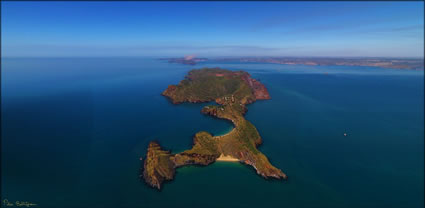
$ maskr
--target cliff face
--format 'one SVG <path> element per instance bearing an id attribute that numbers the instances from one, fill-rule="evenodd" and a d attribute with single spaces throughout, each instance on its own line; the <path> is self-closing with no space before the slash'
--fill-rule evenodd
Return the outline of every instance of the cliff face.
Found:
<path id="1" fill-rule="evenodd" d="M 201 111 L 202 113 L 231 121 L 235 127 L 229 133 L 219 136 L 213 136 L 207 132 L 200 131 L 194 135 L 192 148 L 183 152 L 176 154 L 170 154 L 170 152 L 162 150 L 158 144 L 154 142 L 150 142 L 144 164 L 144 169 L 143 176 L 145 180 L 150 186 L 160 189 L 163 181 L 173 179 L 176 168 L 186 165 L 208 165 L 214 162 L 222 155 L 227 155 L 237 159 L 242 163 L 253 166 L 258 174 L 265 178 L 287 179 L 287 177 L 282 171 L 271 164 L 265 155 L 260 152 L 256 147 L 263 142 L 255 126 L 243 117 L 247 110 L 245 105 L 254 102 L 259 99 L 270 99 L 270 95 L 264 85 L 251 77 L 248 73 L 243 71 L 235 72 L 216 68 L 212 69 L 193 70 L 189 72 L 185 79 L 181 81 L 178 85 L 170 85 L 162 94 L 167 97 L 175 104 L 183 102 L 201 102 L 214 101 L 221 105 L 213 105 L 205 106 Z"/>
<path id="2" fill-rule="evenodd" d="M 256 80 L 252 78 L 251 77 L 248 73 L 246 73 L 241 77 L 248 85 L 253 92 L 254 95 L 256 100 L 265 100 L 270 99 L 270 96 L 266 88 L 263 84 Z"/>
<path id="3" fill-rule="evenodd" d="M 163 91 L 161 95 L 165 96 L 174 104 L 178 104 L 182 102 L 183 102 L 182 100 L 181 102 L 177 95 L 176 90 L 177 92 L 177 86 L 175 85 L 169 85 L 167 89 Z"/>
<path id="4" fill-rule="evenodd" d="M 158 143 L 154 142 L 150 142 L 147 150 L 147 154 L 144 161 L 143 176 L 146 182 L 152 187 L 160 189 L 162 183 L 166 180 L 173 180 L 175 173 L 175 167 L 174 163 L 170 159 L 171 155 L 169 151 L 162 150 Z"/>

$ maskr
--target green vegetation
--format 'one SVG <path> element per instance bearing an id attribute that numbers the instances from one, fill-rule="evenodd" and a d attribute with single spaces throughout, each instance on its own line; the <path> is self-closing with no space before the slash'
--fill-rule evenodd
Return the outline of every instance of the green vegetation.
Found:
<path id="1" fill-rule="evenodd" d="M 194 144 L 192 148 L 192 149 L 184 151 L 184 153 L 190 154 L 194 154 L 207 155 L 219 156 L 219 153 L 217 143 L 213 138 L 212 135 L 207 132 L 199 132 L 195 135 L 194 140 Z"/>
<path id="2" fill-rule="evenodd" d="M 213 136 L 207 132 L 201 131 L 194 136 L 192 149 L 184 151 L 180 153 L 172 155 L 167 151 L 163 151 L 156 143 L 149 145 L 147 157 L 144 163 L 144 177 L 148 184 L 159 189 L 162 181 L 172 179 L 174 175 L 174 169 L 184 165 L 208 165 L 215 161 L 221 155 L 227 155 L 237 159 L 241 162 L 252 166 L 256 169 L 257 173 L 266 178 L 272 177 L 279 179 L 287 179 L 286 175 L 279 169 L 270 164 L 266 156 L 257 149 L 257 146 L 263 142 L 255 126 L 244 118 L 244 114 L 246 110 L 245 104 L 250 103 L 256 100 L 255 90 L 252 86 L 255 84 L 257 89 L 260 89 L 262 94 L 260 99 L 270 98 L 264 86 L 257 81 L 252 79 L 248 73 L 242 71 L 236 72 L 215 68 L 214 69 L 206 68 L 200 70 L 193 70 L 189 72 L 185 80 L 181 81 L 177 86 L 171 85 L 162 93 L 171 99 L 173 103 L 188 102 L 202 102 L 214 100 L 221 105 L 210 105 L 206 106 L 202 109 L 202 113 L 232 121 L 235 127 L 234 129 L 225 135 L 219 136 Z"/>
<path id="3" fill-rule="evenodd" d="M 168 89 L 164 91 L 163 95 L 170 97 L 174 103 L 189 102 L 205 102 L 214 100 L 223 97 L 230 97 L 233 95 L 235 99 L 242 101 L 243 100 L 251 100 L 255 99 L 253 92 L 247 83 L 243 80 L 243 76 L 250 76 L 245 72 L 235 72 L 227 70 L 219 69 L 204 68 L 199 70 L 193 70 L 189 72 L 185 79 L 180 82 L 177 86 L 171 85 Z"/>

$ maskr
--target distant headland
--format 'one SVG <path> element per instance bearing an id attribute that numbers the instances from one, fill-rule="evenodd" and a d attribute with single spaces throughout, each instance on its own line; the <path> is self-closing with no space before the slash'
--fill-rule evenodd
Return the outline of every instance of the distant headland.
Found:
<path id="1" fill-rule="evenodd" d="M 243 117 L 247 110 L 246 105 L 257 100 L 265 100 L 270 99 L 270 95 L 264 85 L 251 77 L 249 73 L 242 71 L 233 71 L 217 68 L 202 68 L 204 69 L 191 70 L 185 78 L 177 85 L 171 85 L 161 94 L 169 98 L 172 103 L 177 104 L 185 102 L 189 102 L 193 103 L 215 101 L 218 105 L 207 105 L 200 111 L 204 114 L 231 121 L 235 127 L 225 135 L 217 136 L 212 136 L 209 132 L 202 131 L 195 134 L 192 149 L 181 152 L 173 155 L 170 151 L 163 150 L 157 142 L 153 141 L 149 143 L 146 156 L 143 161 L 142 176 L 148 185 L 157 189 L 161 189 L 163 182 L 174 178 L 176 168 L 187 165 L 208 165 L 216 161 L 236 161 L 252 166 L 258 174 L 265 178 L 287 179 L 287 176 L 282 171 L 271 164 L 265 155 L 258 150 L 257 146 L 261 144 L 262 140 L 255 126 Z"/>
<path id="2" fill-rule="evenodd" d="M 170 63 L 177 63 L 189 65 L 195 65 L 199 62 L 207 61 L 209 59 L 205 58 L 196 58 L 195 55 L 188 55 L 183 58 L 162 58 L 159 60 L 165 60 L 169 62 Z"/>

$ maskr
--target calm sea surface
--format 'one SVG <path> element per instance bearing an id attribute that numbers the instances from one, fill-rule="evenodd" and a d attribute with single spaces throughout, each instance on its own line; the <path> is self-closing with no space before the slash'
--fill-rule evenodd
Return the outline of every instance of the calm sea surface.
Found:
<path id="1" fill-rule="evenodd" d="M 269 64 L 229 63 L 204 63 L 194 67 L 221 67 L 233 70 L 246 70 L 266 85 L 273 99 L 249 104 L 246 118 L 256 126 L 264 142 L 259 148 L 275 166 L 283 170 L 289 177 L 288 181 L 265 180 L 257 175 L 252 168 L 238 163 L 218 162 L 207 167 L 185 167 L 178 169 L 175 180 L 165 184 L 162 191 L 151 189 L 139 179 L 140 157 L 144 156 L 149 140 L 158 140 L 164 148 L 177 152 L 190 148 L 193 134 L 204 129 L 216 135 L 225 133 L 233 127 L 229 122 L 202 115 L 200 111 L 205 104 L 189 104 L 173 105 L 159 94 L 170 84 L 177 84 L 193 66 L 171 64 L 154 59 L 136 58 L 11 58 L 2 60 L 2 100 L 1 198 L 11 201 L 26 201 L 38 204 L 38 207 L 112 207 L 341 207 L 424 207 L 424 71 L 409 71 L 369 67 L 327 66 L 296 66 Z"/>

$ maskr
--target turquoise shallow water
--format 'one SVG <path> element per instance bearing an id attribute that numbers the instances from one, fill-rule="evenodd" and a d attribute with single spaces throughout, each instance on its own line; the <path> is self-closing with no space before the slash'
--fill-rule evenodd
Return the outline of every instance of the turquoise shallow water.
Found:
<path id="1" fill-rule="evenodd" d="M 253 168 L 237 163 L 218 162 L 208 167 L 184 167 L 177 170 L 176 180 L 165 184 L 161 192 L 148 187 L 138 178 L 140 165 L 139 157 L 144 156 L 148 141 L 157 139 L 162 146 L 175 152 L 190 148 L 193 134 L 204 129 L 217 135 L 225 133 L 231 129 L 231 123 L 200 114 L 203 104 L 189 104 L 173 105 L 159 94 L 169 85 L 178 83 L 192 66 L 170 64 L 153 59 L 120 58 L 32 58 L 28 59 L 4 59 L 2 63 L 2 199 L 36 202 L 40 207 L 424 207 L 424 72 L 362 67 L 290 66 L 269 64 L 225 63 L 205 63 L 199 66 L 217 66 L 234 70 L 246 70 L 266 85 L 273 99 L 249 105 L 246 117 L 258 128 L 264 142 L 259 149 L 270 158 L 273 164 L 283 170 L 289 177 L 288 181 L 265 180 L 255 174 Z"/>

